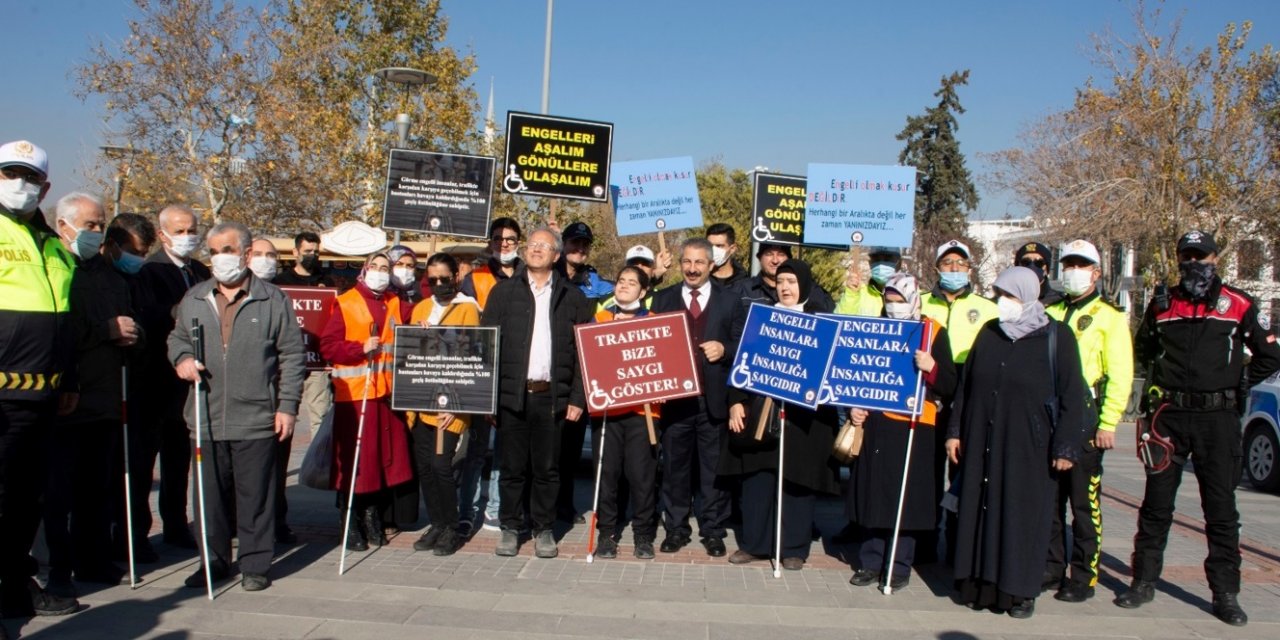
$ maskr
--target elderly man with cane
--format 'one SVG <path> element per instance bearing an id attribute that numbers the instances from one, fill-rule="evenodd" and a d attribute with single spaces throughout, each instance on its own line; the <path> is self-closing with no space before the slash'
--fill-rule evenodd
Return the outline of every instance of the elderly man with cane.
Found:
<path id="1" fill-rule="evenodd" d="M 196 393 L 189 395 L 186 413 L 195 441 L 197 480 L 195 501 L 201 506 L 201 549 L 205 566 L 186 580 L 187 587 L 205 587 L 212 598 L 212 582 L 231 576 L 231 507 L 235 510 L 242 587 L 247 591 L 267 589 L 274 542 L 275 442 L 291 437 L 300 400 L 305 361 L 302 339 L 288 297 L 276 287 L 254 276 L 246 266 L 252 235 L 241 223 L 225 222 L 214 226 L 205 237 L 211 254 L 213 280 L 193 285 L 175 310 L 175 327 L 168 340 L 168 352 L 180 378 L 196 385 Z"/>

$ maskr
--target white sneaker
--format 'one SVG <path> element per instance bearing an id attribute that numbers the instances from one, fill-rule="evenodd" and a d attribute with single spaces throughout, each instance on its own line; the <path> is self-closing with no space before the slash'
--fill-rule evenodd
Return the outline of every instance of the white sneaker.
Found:
<path id="1" fill-rule="evenodd" d="M 491 519 L 486 517 L 482 525 L 482 529 L 486 531 L 501 531 L 500 521 L 497 519 Z"/>

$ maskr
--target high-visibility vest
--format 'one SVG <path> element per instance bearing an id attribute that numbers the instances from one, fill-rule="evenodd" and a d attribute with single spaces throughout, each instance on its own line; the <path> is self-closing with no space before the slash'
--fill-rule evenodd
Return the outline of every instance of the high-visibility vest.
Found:
<path id="1" fill-rule="evenodd" d="M 475 292 L 477 301 L 481 309 L 485 308 L 488 296 L 490 292 L 497 282 L 497 279 L 491 271 L 489 265 L 483 265 L 474 269 L 470 274 Z"/>
<path id="2" fill-rule="evenodd" d="M 998 317 L 998 311 L 995 303 L 970 291 L 956 297 L 954 301 L 948 301 L 946 297 L 931 293 L 922 298 L 921 313 L 947 329 L 953 357 L 956 364 L 964 364 L 975 340 L 982 327 L 990 320 Z"/>
<path id="3" fill-rule="evenodd" d="M 395 326 L 400 323 L 400 303 L 397 296 L 389 296 L 387 300 L 387 320 L 379 330 L 380 345 L 378 350 L 367 362 L 357 365 L 334 365 L 331 375 L 336 401 L 360 401 L 366 398 L 365 382 L 367 378 L 370 384 L 367 395 L 368 400 L 387 396 L 391 390 L 394 359 L 393 353 Z M 345 325 L 345 340 L 362 343 L 371 337 L 370 328 L 374 321 L 373 317 L 362 294 L 354 288 L 338 296 L 337 303 Z"/>
<path id="4" fill-rule="evenodd" d="M 6 346 L 0 365 L 0 397 L 7 399 L 40 399 L 48 397 L 61 382 L 62 373 L 54 355 L 59 327 L 69 309 L 70 289 L 76 262 L 55 235 L 37 220 L 30 227 L 6 213 L 0 213 L 0 330 L 14 339 L 14 343 Z"/>
<path id="5" fill-rule="evenodd" d="M 937 420 L 938 402 L 928 399 L 929 394 L 927 390 L 921 395 L 924 399 L 921 412 L 916 419 L 918 425 L 936 426 Z M 930 332 L 929 344 L 933 345 L 942 326 L 926 317 L 925 322 Z M 889 412 L 884 412 L 885 417 L 895 420 L 908 422 L 912 419 L 910 414 L 901 414 Z"/>

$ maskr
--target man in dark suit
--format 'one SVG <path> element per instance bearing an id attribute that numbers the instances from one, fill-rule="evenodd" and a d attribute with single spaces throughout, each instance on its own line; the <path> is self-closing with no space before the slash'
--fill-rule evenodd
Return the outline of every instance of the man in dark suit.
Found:
<path id="1" fill-rule="evenodd" d="M 717 557 L 725 555 L 726 522 L 730 512 L 729 494 L 716 486 L 716 471 L 727 423 L 727 379 L 738 336 L 732 335 L 741 307 L 737 293 L 710 281 L 713 265 L 711 244 L 702 237 L 686 240 L 681 247 L 679 262 L 684 282 L 658 292 L 653 299 L 651 313 L 680 311 L 688 314 L 692 346 L 701 361 L 700 371 L 702 396 L 666 402 L 662 411 L 664 461 L 662 491 L 666 537 L 659 548 L 665 553 L 674 553 L 691 541 L 691 529 L 688 520 L 693 508 L 693 473 L 696 464 L 700 507 L 697 516 L 701 541 L 709 556 Z"/>
<path id="2" fill-rule="evenodd" d="M 148 502 L 152 470 L 158 454 L 160 466 L 159 512 L 163 522 L 163 540 L 168 544 L 191 549 L 197 548 L 187 522 L 187 480 L 190 468 L 189 433 L 182 413 L 190 385 L 180 380 L 168 360 L 166 346 L 168 336 L 174 327 L 173 308 L 192 286 L 211 277 L 209 269 L 192 256 L 200 244 L 199 221 L 193 210 L 183 205 L 169 205 L 158 215 L 161 249 L 146 259 L 135 282 L 139 318 L 148 339 L 142 365 L 142 388 L 152 390 L 159 401 L 140 403 L 140 436 L 148 445 L 141 466 L 147 473 L 141 474 L 134 468 L 132 492 L 135 507 L 134 519 L 136 555 L 140 560 L 154 560 L 155 554 L 145 542 L 152 523 Z"/>

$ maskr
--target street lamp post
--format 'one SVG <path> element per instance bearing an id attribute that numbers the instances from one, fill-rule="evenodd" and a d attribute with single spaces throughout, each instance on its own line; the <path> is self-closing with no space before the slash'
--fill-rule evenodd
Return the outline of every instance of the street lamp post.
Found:
<path id="1" fill-rule="evenodd" d="M 401 85 L 407 98 L 410 88 L 432 84 L 436 83 L 436 78 L 425 71 L 413 68 L 403 67 L 388 67 L 379 69 L 373 74 L 383 81 Z M 408 147 L 408 136 L 412 121 L 410 115 L 402 111 L 395 116 L 394 123 L 400 148 Z M 396 244 L 400 244 L 400 230 L 395 230 L 393 239 Z"/>
<path id="2" fill-rule="evenodd" d="M 104 145 L 99 147 L 106 157 L 119 163 L 123 160 L 123 170 L 117 163 L 114 184 L 114 200 L 113 217 L 119 214 L 125 180 L 131 168 L 127 161 L 138 151 L 131 146 Z"/>

